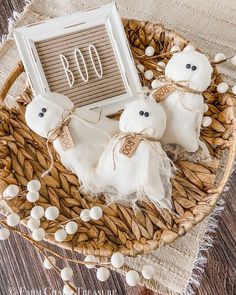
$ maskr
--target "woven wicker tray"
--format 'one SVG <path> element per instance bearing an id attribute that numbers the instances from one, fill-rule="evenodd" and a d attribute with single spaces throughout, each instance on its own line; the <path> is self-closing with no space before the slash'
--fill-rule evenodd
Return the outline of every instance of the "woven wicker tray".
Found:
<path id="1" fill-rule="evenodd" d="M 0 112 L 1 123 L 0 128 L 0 193 L 10 184 L 18 184 L 24 191 L 28 181 L 35 179 L 40 179 L 42 186 L 37 204 L 46 208 L 50 205 L 57 206 L 60 210 L 60 215 L 56 222 L 43 219 L 41 225 L 47 232 L 46 240 L 56 244 L 52 234 L 59 228 L 59 223 L 78 216 L 83 209 L 97 205 L 103 207 L 103 218 L 98 221 L 83 222 L 78 218 L 79 229 L 77 235 L 69 236 L 66 241 L 58 246 L 87 254 L 92 254 L 98 256 L 108 256 L 117 251 L 130 255 L 135 255 L 146 252 L 172 242 L 187 232 L 209 214 L 216 204 L 230 175 L 235 156 L 235 139 L 234 134 L 235 124 L 234 115 L 235 97 L 229 92 L 222 94 L 217 93 L 215 85 L 222 81 L 222 76 L 214 69 L 212 85 L 204 93 L 205 102 L 210 106 L 207 115 L 212 117 L 213 121 L 211 126 L 201 130 L 201 140 L 205 142 L 213 159 L 209 164 L 192 163 L 185 160 L 175 161 L 178 171 L 172 182 L 173 186 L 173 200 L 175 212 L 171 213 L 165 210 L 158 211 L 154 205 L 147 200 L 140 204 L 141 211 L 136 214 L 129 208 L 119 204 L 104 206 L 104 199 L 95 199 L 88 195 L 81 195 L 78 190 L 79 182 L 75 175 L 65 169 L 54 152 L 55 164 L 50 175 L 40 178 L 41 173 L 49 167 L 50 161 L 45 145 L 45 140 L 34 133 L 27 127 L 24 117 L 25 105 L 31 100 L 32 94 L 28 86 L 18 98 L 18 108 L 9 110 L 3 103 Z M 141 62 L 147 69 L 152 69 L 156 77 L 164 73 L 156 70 L 156 60 L 145 59 L 139 60 L 138 56 L 142 56 L 146 47 L 150 45 L 155 48 L 155 54 L 161 54 L 169 51 L 172 46 L 178 44 L 181 49 L 189 42 L 174 31 L 167 30 L 161 25 L 133 20 L 123 20 L 124 27 L 137 64 Z M 25 221 L 33 205 L 27 201 L 25 195 L 9 201 L 1 200 L 1 207 L 18 213 Z M 24 70 L 20 62 L 8 78 L 0 92 L 1 102 L 5 98 L 10 88 L 18 77 Z M 140 71 L 140 78 L 143 85 L 150 86 L 150 82 L 146 80 Z M 162 60 L 167 64 L 170 54 L 158 59 L 158 61 Z"/>

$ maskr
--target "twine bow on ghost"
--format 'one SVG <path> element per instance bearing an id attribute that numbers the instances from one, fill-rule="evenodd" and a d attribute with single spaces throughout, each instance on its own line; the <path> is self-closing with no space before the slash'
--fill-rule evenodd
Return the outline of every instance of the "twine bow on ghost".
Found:
<path id="1" fill-rule="evenodd" d="M 81 122 L 92 128 L 96 128 L 93 126 L 86 123 L 96 123 L 101 120 L 102 109 L 100 109 L 99 118 L 95 121 L 91 121 L 84 118 L 79 117 L 78 115 L 74 115 L 75 108 L 70 110 L 65 110 L 63 111 L 62 116 L 61 123 L 55 128 L 49 131 L 47 135 L 46 145 L 48 154 L 50 158 L 50 166 L 46 171 L 42 173 L 41 177 L 43 177 L 49 173 L 53 167 L 54 163 L 54 161 L 51 149 L 49 143 L 57 139 L 59 139 L 61 145 L 64 151 L 67 151 L 73 148 L 74 148 L 74 143 L 68 126 L 72 118 L 76 118 L 80 120 L 81 120 Z"/>
<path id="2" fill-rule="evenodd" d="M 146 135 L 147 134 L 139 133 L 132 133 L 128 132 L 130 133 L 119 133 L 114 136 L 114 140 L 116 140 L 112 150 L 112 155 L 114 171 L 116 169 L 115 158 L 115 148 L 118 143 L 122 140 L 125 139 L 121 147 L 119 152 L 124 155 L 130 158 L 135 152 L 139 145 L 142 140 L 146 142 L 150 145 L 150 147 L 156 155 L 160 155 L 152 146 L 150 142 L 159 142 L 160 140 L 159 138 Z"/>
<path id="3" fill-rule="evenodd" d="M 158 102 L 160 102 L 164 100 L 164 99 L 175 91 L 187 92 L 189 93 L 198 94 L 202 95 L 202 91 L 199 91 L 192 88 L 186 85 L 187 81 L 175 81 L 163 75 L 158 77 L 158 80 L 164 85 L 161 85 L 155 90 L 151 92 L 152 97 Z M 186 106 L 182 101 L 182 97 L 179 93 L 179 96 L 180 102 L 183 107 L 184 108 L 189 111 L 199 112 L 203 110 L 201 109 L 191 109 Z"/>

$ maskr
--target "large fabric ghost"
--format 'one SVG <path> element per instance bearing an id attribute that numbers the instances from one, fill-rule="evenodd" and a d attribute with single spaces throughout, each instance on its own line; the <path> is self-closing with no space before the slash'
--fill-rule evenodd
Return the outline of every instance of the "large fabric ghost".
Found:
<path id="1" fill-rule="evenodd" d="M 109 201 L 123 201 L 127 203 L 132 204 L 146 196 L 158 206 L 171 209 L 171 185 L 170 181 L 171 173 L 171 168 L 170 161 L 161 146 L 160 141 L 166 126 L 166 116 L 162 107 L 153 100 L 145 99 L 139 99 L 127 104 L 121 116 L 119 125 L 120 133 L 111 140 L 101 157 L 96 168 L 89 173 L 84 186 L 95 194 L 101 192 L 106 192 L 109 197 Z M 128 157 L 121 152 L 123 145 L 128 136 L 140 135 L 141 140 L 137 148 L 131 157 Z"/>
<path id="2" fill-rule="evenodd" d="M 188 152 L 196 152 L 200 146 L 203 146 L 199 139 L 200 133 L 200 129 L 206 105 L 204 103 L 203 95 L 197 93 L 185 92 L 177 89 L 164 99 L 161 104 L 165 111 L 167 116 L 167 126 L 161 141 L 164 144 L 177 144 L 183 147 Z M 213 70 L 209 61 L 205 55 L 196 51 L 192 48 L 187 46 L 186 49 L 181 52 L 174 54 L 172 58 L 169 61 L 165 69 L 165 76 L 175 82 L 178 82 L 196 91 L 202 92 L 207 89 L 211 82 L 211 75 Z"/>
<path id="3" fill-rule="evenodd" d="M 61 94 L 55 93 L 51 93 L 47 94 L 41 94 L 37 96 L 27 105 L 25 115 L 26 122 L 30 129 L 42 137 L 47 138 L 51 132 L 61 126 L 64 117 L 64 119 L 71 114 L 68 123 L 68 128 L 74 143 L 74 148 L 65 151 L 58 137 L 53 140 L 53 146 L 58 153 L 64 166 L 76 174 L 82 183 L 88 170 L 95 167 L 101 155 L 109 141 L 118 129 L 118 122 L 107 118 L 102 115 L 99 119 L 99 114 L 89 110 L 74 109 L 74 104 L 69 98 Z"/>

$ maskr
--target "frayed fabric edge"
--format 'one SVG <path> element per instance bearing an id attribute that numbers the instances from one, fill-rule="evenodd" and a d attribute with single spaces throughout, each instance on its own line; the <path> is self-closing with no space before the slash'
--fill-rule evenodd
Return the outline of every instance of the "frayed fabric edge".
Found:
<path id="1" fill-rule="evenodd" d="M 7 35 L 3 35 L 1 36 L 0 45 L 0 49 L 2 48 L 5 42 L 9 40 L 13 40 L 13 34 L 14 28 L 15 28 L 17 24 L 23 16 L 28 9 L 31 4 L 32 4 L 33 0 L 24 0 L 25 4 L 24 8 L 22 12 L 13 11 L 13 13 L 12 17 L 8 18 L 8 33 Z"/>
<path id="2" fill-rule="evenodd" d="M 222 194 L 209 218 L 204 236 L 198 251 L 197 258 L 195 262 L 193 267 L 191 276 L 190 276 L 186 286 L 186 291 L 182 295 L 195 295 L 195 288 L 200 286 L 203 275 L 205 271 L 205 267 L 207 262 L 207 258 L 206 256 L 209 249 L 213 246 L 215 239 L 213 235 L 216 231 L 218 227 L 218 222 L 219 222 L 218 218 L 223 210 L 225 206 L 225 202 L 224 198 L 227 192 L 230 188 L 231 180 L 232 182 L 232 176 L 236 165 L 236 161 L 234 164 L 234 169 L 232 169 L 232 173 L 230 178 L 227 184 L 224 189 Z"/>

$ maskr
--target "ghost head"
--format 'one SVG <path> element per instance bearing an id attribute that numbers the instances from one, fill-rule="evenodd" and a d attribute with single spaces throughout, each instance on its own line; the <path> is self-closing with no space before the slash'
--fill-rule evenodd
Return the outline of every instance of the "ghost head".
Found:
<path id="1" fill-rule="evenodd" d="M 39 94 L 27 105 L 25 115 L 26 122 L 30 129 L 39 135 L 45 138 L 48 136 L 48 132 L 59 126 L 62 121 L 62 117 L 65 110 L 69 110 L 73 109 L 74 105 L 69 99 L 69 98 L 61 94 L 55 93 L 49 93 L 47 94 Z"/>
<path id="2" fill-rule="evenodd" d="M 183 51 L 175 54 L 173 56 L 169 61 L 165 69 L 165 75 L 169 78 L 176 82 L 179 81 L 186 81 L 188 86 L 193 89 L 199 91 L 203 91 L 207 89 L 211 82 L 211 76 L 213 69 L 209 61 L 205 55 L 199 52 L 195 51 L 193 47 L 187 46 Z"/>
<path id="3" fill-rule="evenodd" d="M 153 137 L 161 138 L 165 130 L 166 126 L 166 115 L 162 106 L 151 99 L 139 99 L 126 104 L 126 105 L 124 110 L 120 118 L 119 126 L 121 131 L 127 133 L 127 132 L 134 133 L 141 133 Z"/>

